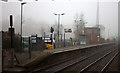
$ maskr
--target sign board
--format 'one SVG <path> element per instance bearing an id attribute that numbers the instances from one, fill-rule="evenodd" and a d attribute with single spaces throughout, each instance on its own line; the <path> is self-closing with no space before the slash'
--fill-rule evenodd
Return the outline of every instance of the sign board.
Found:
<path id="1" fill-rule="evenodd" d="M 31 40 L 32 43 L 36 43 L 36 40 Z"/>
<path id="2" fill-rule="evenodd" d="M 43 40 L 50 40 L 50 38 L 43 38 Z"/>
<path id="3" fill-rule="evenodd" d="M 85 46 L 86 42 L 84 41 L 80 41 L 80 44 L 84 44 Z"/>
<path id="4" fill-rule="evenodd" d="M 50 40 L 46 40 L 43 42 L 53 42 Z"/>
<path id="5" fill-rule="evenodd" d="M 46 44 L 52 44 L 54 39 L 53 40 L 54 36 L 54 32 L 52 33 L 45 34 L 43 38 L 42 38 Z"/>
<path id="6" fill-rule="evenodd" d="M 73 31 L 70 29 L 65 29 L 65 31 L 64 29 L 65 33 L 71 33 Z"/>
<path id="7" fill-rule="evenodd" d="M 37 34 L 33 34 L 35 35 L 31 35 L 31 41 L 33 44 L 37 43 Z"/>
<path id="8" fill-rule="evenodd" d="M 32 34 L 31 37 L 37 37 L 37 34 Z"/>

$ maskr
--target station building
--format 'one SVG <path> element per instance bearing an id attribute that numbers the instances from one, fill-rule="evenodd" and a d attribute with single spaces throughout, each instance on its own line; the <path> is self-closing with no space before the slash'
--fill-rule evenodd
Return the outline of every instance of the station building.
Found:
<path id="1" fill-rule="evenodd" d="M 86 40 L 87 44 L 96 44 L 100 42 L 100 28 L 96 27 L 85 27 L 84 32 L 85 37 L 86 35 Z"/>

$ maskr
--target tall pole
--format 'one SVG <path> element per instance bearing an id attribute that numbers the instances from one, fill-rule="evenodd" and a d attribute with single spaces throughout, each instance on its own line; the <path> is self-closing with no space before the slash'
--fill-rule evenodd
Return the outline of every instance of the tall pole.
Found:
<path id="1" fill-rule="evenodd" d="M 109 38 L 109 28 L 108 30 L 108 40 Z"/>
<path id="2" fill-rule="evenodd" d="M 3 66 L 3 62 L 4 64 L 2 55 L 3 54 L 2 49 L 2 40 L 3 36 L 2 35 L 2 31 L 0 29 L 0 72 L 2 72 Z"/>
<path id="3" fill-rule="evenodd" d="M 30 36 L 29 39 L 29 58 L 31 58 L 31 45 Z"/>
<path id="4" fill-rule="evenodd" d="M 22 47 L 22 29 L 23 19 L 22 21 L 23 13 L 23 5 L 27 3 L 26 2 L 22 2 L 24 3 L 21 3 L 21 49 Z"/>
<path id="5" fill-rule="evenodd" d="M 78 27 L 78 21 L 77 23 L 77 40 L 78 40 L 77 44 L 78 46 L 79 38 Z"/>
<path id="6" fill-rule="evenodd" d="M 14 57 L 13 50 L 14 52 L 13 47 L 13 33 L 12 29 L 13 31 L 12 25 L 13 27 L 13 17 L 14 16 L 10 15 L 10 28 L 11 26 L 10 30 L 11 40 L 11 67 L 13 67 L 14 63 Z"/>
<path id="7" fill-rule="evenodd" d="M 60 34 L 61 39 L 60 42 L 62 48 L 62 34 Z"/>
<path id="8" fill-rule="evenodd" d="M 62 23 L 61 26 L 61 30 L 60 28 L 61 32 L 61 48 L 62 46 Z"/>
<path id="9" fill-rule="evenodd" d="M 58 14 L 58 48 L 59 46 L 59 30 L 60 18 L 60 14 Z"/>
<path id="10" fill-rule="evenodd" d="M 64 48 L 65 46 L 65 30 L 64 32 Z"/>
<path id="11" fill-rule="evenodd" d="M 59 46 L 59 31 L 60 19 L 60 15 L 64 15 L 64 13 L 60 14 L 53 13 L 55 14 L 53 15 L 58 15 L 58 48 Z"/>
<path id="12" fill-rule="evenodd" d="M 45 41 L 45 31 L 44 33 L 44 43 Z"/>
<path id="13" fill-rule="evenodd" d="M 23 12 L 22 14 L 23 10 L 23 6 L 21 2 L 21 38 L 22 36 L 22 16 Z"/>
<path id="14" fill-rule="evenodd" d="M 21 2 L 21 49 L 22 47 L 22 16 L 23 12 L 22 14 L 23 10 L 23 6 Z"/>
<path id="15" fill-rule="evenodd" d="M 99 0 L 97 2 L 97 9 L 96 20 L 96 24 L 98 28 L 99 26 Z"/>
<path id="16" fill-rule="evenodd" d="M 78 23 L 79 25 L 78 20 L 76 20 L 77 24 L 77 44 L 78 46 L 79 38 L 78 27 Z"/>
<path id="17" fill-rule="evenodd" d="M 96 21 L 96 25 L 98 29 L 97 32 L 98 30 L 98 36 L 97 34 L 98 42 L 100 41 L 100 35 L 99 22 L 99 0 L 97 2 L 97 8 Z"/>

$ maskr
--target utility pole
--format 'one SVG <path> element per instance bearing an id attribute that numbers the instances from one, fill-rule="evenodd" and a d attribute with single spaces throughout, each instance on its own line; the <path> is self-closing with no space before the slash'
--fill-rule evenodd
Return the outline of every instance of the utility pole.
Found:
<path id="1" fill-rule="evenodd" d="M 97 8 L 96 21 L 97 30 L 98 36 L 97 34 L 98 41 L 99 43 L 100 39 L 100 34 L 99 21 L 99 0 L 97 2 Z"/>
<path id="2" fill-rule="evenodd" d="M 97 2 L 97 9 L 96 20 L 96 24 L 99 29 L 99 0 Z"/>

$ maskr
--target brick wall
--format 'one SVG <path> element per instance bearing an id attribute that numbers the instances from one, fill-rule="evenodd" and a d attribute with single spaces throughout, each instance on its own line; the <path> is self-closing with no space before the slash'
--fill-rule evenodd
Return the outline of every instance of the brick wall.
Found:
<path id="1" fill-rule="evenodd" d="M 96 30 L 98 30 L 98 29 L 94 27 L 89 27 L 91 28 L 85 28 L 85 34 L 87 37 L 87 39 L 88 43 L 93 44 L 97 44 L 99 39 L 98 36 L 100 32 Z"/>

